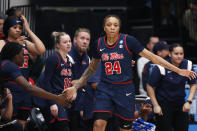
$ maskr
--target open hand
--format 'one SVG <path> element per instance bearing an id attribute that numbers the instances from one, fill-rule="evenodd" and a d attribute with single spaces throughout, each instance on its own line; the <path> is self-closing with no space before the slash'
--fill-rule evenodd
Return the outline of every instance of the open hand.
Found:
<path id="1" fill-rule="evenodd" d="M 183 106 L 183 110 L 182 108 L 183 112 L 189 112 L 190 108 L 191 110 L 191 106 L 187 101 Z"/>
<path id="2" fill-rule="evenodd" d="M 67 106 L 69 109 L 71 107 L 71 103 L 70 102 L 66 100 L 65 94 L 61 94 L 59 95 L 58 96 L 56 102 L 62 106 L 63 108 L 63 106 Z"/>
<path id="3" fill-rule="evenodd" d="M 180 70 L 179 75 L 181 75 L 187 77 L 191 80 L 191 79 L 195 79 L 196 77 L 196 73 L 195 72 L 183 69 L 181 69 L 181 72 Z"/>
<path id="4" fill-rule="evenodd" d="M 62 92 L 65 96 L 67 101 L 71 101 L 70 102 L 76 99 L 77 93 L 77 89 L 73 86 L 71 87 L 66 89 Z"/>
<path id="5" fill-rule="evenodd" d="M 163 115 L 161 107 L 158 105 L 159 106 L 154 106 L 154 113 L 158 114 L 159 115 Z"/>

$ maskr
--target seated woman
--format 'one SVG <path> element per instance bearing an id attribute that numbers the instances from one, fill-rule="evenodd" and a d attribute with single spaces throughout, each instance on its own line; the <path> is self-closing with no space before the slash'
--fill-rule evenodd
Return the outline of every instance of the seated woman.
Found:
<path id="1" fill-rule="evenodd" d="M 12 121 L 11 122 L 12 118 L 13 110 L 12 95 L 9 89 L 7 88 L 0 88 L 0 127 L 1 131 L 13 131 L 11 130 L 19 131 L 23 131 L 22 125 L 16 122 L 16 120 Z"/>

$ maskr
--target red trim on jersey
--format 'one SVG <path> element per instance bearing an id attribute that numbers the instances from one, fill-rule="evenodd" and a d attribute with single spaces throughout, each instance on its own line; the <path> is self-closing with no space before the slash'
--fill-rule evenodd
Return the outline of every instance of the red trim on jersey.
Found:
<path id="1" fill-rule="evenodd" d="M 95 112 L 106 112 L 110 114 L 113 112 L 109 111 L 92 111 Z"/>
<path id="2" fill-rule="evenodd" d="M 98 39 L 97 48 L 97 52 L 99 52 L 99 46 L 101 38 Z"/>
<path id="3" fill-rule="evenodd" d="M 64 118 L 66 119 L 54 118 L 50 121 L 50 123 L 54 123 L 57 119 L 57 121 L 62 121 L 67 120 L 65 121 L 69 121 L 71 120 Z"/>
<path id="4" fill-rule="evenodd" d="M 35 84 L 34 80 L 30 77 L 29 78 L 29 83 L 33 85 L 35 85 Z"/>
<path id="5" fill-rule="evenodd" d="M 129 84 L 133 82 L 132 80 L 124 82 L 123 82 L 111 83 L 114 84 Z"/>
<path id="6" fill-rule="evenodd" d="M 15 85 L 16 85 L 18 84 L 12 81 L 9 81 L 7 82 Z"/>
<path id="7" fill-rule="evenodd" d="M 136 119 L 127 119 L 123 117 L 116 113 L 113 114 L 120 118 L 124 120 L 130 121 L 134 121 Z"/>
<path id="8" fill-rule="evenodd" d="M 58 64 L 56 68 L 57 70 L 59 68 L 60 64 L 60 59 L 58 55 L 56 54 L 58 53 L 54 53 L 58 58 Z"/>
<path id="9" fill-rule="evenodd" d="M 2 67 L 9 62 L 4 62 L 6 63 L 2 63 L 1 66 Z"/>
<path id="10" fill-rule="evenodd" d="M 108 45 L 106 41 L 105 42 L 105 38 L 104 36 L 104 41 L 105 45 L 109 48 L 113 48 L 118 44 L 120 36 L 121 36 L 121 34 L 120 32 L 118 39 L 114 45 L 112 47 Z"/>
<path id="11" fill-rule="evenodd" d="M 19 109 L 25 110 L 29 110 L 29 111 L 33 109 L 25 107 L 19 107 Z"/>
<path id="12" fill-rule="evenodd" d="M 125 35 L 125 46 L 129 54 L 133 54 L 132 53 L 128 48 L 127 45 L 126 38 L 128 35 Z"/>

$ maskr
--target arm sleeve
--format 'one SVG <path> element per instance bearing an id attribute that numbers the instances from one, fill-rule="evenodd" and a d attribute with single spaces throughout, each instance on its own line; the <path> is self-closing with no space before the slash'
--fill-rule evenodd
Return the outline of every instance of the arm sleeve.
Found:
<path id="1" fill-rule="evenodd" d="M 141 44 L 135 37 L 128 35 L 126 39 L 127 43 L 126 43 L 128 48 L 130 51 L 136 53 L 134 54 L 139 54 L 144 48 Z"/>
<path id="2" fill-rule="evenodd" d="M 148 84 L 153 87 L 157 87 L 159 85 L 161 78 L 160 70 L 159 70 L 158 66 L 154 66 L 151 74 L 150 75 L 149 79 L 148 80 Z"/>
<path id="3" fill-rule="evenodd" d="M 2 68 L 3 73 L 7 74 L 12 78 L 10 79 L 14 79 L 13 80 L 20 76 L 22 76 L 22 74 L 20 68 L 17 68 L 19 67 L 15 64 L 11 62 L 9 62 L 5 63 L 5 64 Z"/>

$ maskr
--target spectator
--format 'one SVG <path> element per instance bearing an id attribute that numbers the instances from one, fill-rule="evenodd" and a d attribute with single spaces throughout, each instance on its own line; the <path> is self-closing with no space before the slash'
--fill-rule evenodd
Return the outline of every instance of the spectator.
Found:
<path id="1" fill-rule="evenodd" d="M 197 19 L 197 0 L 189 0 L 189 9 L 186 10 L 183 16 L 183 24 L 185 28 L 185 30 L 183 30 L 183 36 L 185 44 L 184 46 L 186 55 L 186 57 L 192 58 L 190 59 L 195 63 L 197 63 L 197 59 L 195 53 L 196 55 L 197 41 L 197 21 L 196 23 Z"/>
<path id="2" fill-rule="evenodd" d="M 5 15 L 4 14 L 0 12 L 0 40 L 3 40 L 4 36 L 3 31 L 3 26 L 5 19 Z"/>
<path id="3" fill-rule="evenodd" d="M 161 42 L 156 43 L 153 49 L 153 53 L 165 59 L 168 57 L 169 53 L 169 46 L 163 41 L 159 41 Z M 146 85 L 148 81 L 150 74 L 150 65 L 153 64 L 150 60 L 148 63 L 146 63 L 143 69 L 142 74 L 142 80 L 143 88 L 146 92 Z"/>
<path id="4" fill-rule="evenodd" d="M 137 71 L 139 79 L 140 79 L 139 84 L 139 93 L 142 95 L 147 95 L 147 94 L 143 87 L 142 78 L 142 73 L 144 66 L 149 60 L 144 57 L 140 57 L 137 61 Z M 154 46 L 158 41 L 159 43 L 159 38 L 155 36 L 151 36 L 149 39 L 149 41 L 146 45 L 146 48 L 150 51 L 152 52 Z"/>

